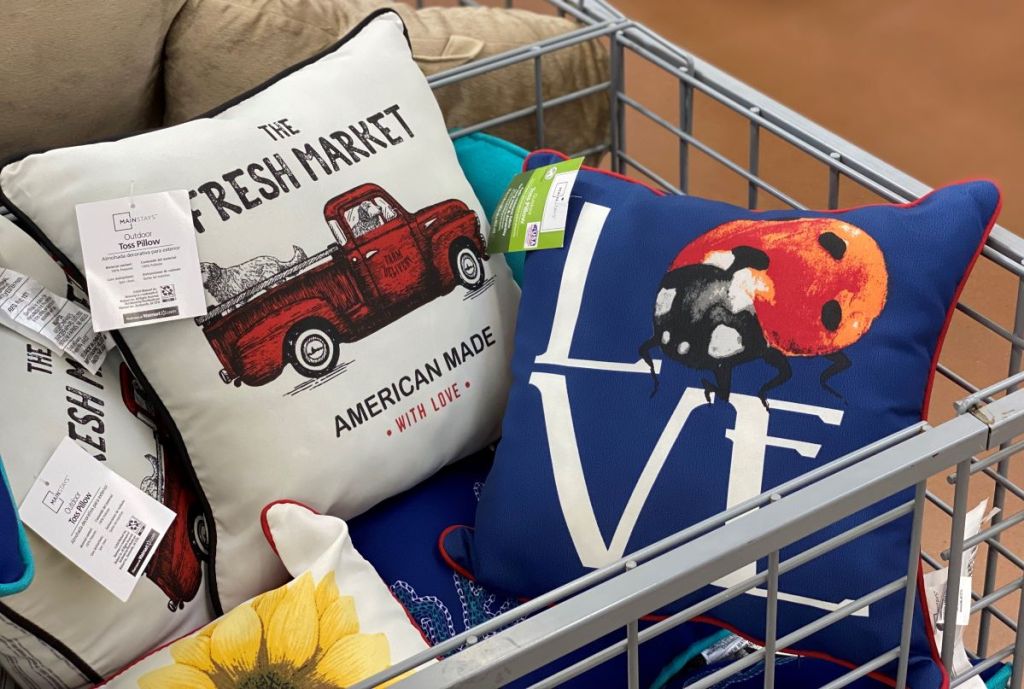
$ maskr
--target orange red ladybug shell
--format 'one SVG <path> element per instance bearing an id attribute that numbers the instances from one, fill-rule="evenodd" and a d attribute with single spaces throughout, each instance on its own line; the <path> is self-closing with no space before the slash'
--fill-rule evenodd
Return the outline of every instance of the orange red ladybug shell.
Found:
<path id="1" fill-rule="evenodd" d="M 706 263 L 728 265 L 733 247 L 747 246 L 760 250 L 770 258 L 766 270 L 747 269 L 750 273 L 737 283 L 751 302 L 768 344 L 791 356 L 815 356 L 836 352 L 854 343 L 867 332 L 884 307 L 887 295 L 888 277 L 883 254 L 875 241 L 860 228 L 833 218 L 810 218 L 782 221 L 743 220 L 726 223 L 703 235 L 685 247 L 671 264 L 670 270 L 687 265 Z M 830 300 L 838 303 L 841 315 L 837 327 L 830 329 L 823 321 L 823 308 Z M 846 244 L 841 252 L 829 251 L 822 243 L 822 236 L 830 233 Z"/>

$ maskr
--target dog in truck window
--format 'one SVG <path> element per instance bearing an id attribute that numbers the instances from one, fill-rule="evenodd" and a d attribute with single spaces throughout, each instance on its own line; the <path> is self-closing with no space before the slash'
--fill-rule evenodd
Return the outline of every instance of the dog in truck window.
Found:
<path id="1" fill-rule="evenodd" d="M 290 260 L 282 261 L 272 256 L 258 256 L 233 266 L 224 267 L 212 262 L 201 262 L 202 280 L 207 291 L 211 294 L 218 304 L 223 303 L 253 287 L 307 260 L 307 255 L 300 247 L 293 245 L 294 253 Z"/>

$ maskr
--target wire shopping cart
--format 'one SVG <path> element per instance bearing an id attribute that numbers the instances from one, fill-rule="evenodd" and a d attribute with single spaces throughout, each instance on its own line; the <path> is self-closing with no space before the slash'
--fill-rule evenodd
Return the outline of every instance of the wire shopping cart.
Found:
<path id="1" fill-rule="evenodd" d="M 959 372 L 943 357 L 938 367 L 941 402 L 956 399 L 951 418 L 935 425 L 922 422 L 843 457 L 456 636 L 358 686 L 366 689 L 437 657 L 448 656 L 396 685 L 410 688 L 499 687 L 617 630 L 626 629 L 624 638 L 533 685 L 535 689 L 554 687 L 616 656 L 627 655 L 627 676 L 608 680 L 610 686 L 639 687 L 639 645 L 752 588 L 768 590 L 765 648 L 692 685 L 704 689 L 757 662 L 765 663 L 765 687 L 772 689 L 775 652 L 896 591 L 904 591 L 902 644 L 827 684 L 836 689 L 895 661 L 897 689 L 905 687 L 919 551 L 927 568 L 959 572 L 967 550 L 980 545 L 967 646 L 981 662 L 951 681 L 952 688 L 998 664 L 1015 660 L 1009 687 L 1019 689 L 1024 675 L 1024 634 L 1017 628 L 1024 609 L 1024 558 L 1013 551 L 1013 528 L 1024 522 L 1024 491 L 1013 478 L 1013 460 L 1024 447 L 1024 372 L 1020 372 L 1024 340 L 1024 240 L 998 226 L 991 233 L 979 267 L 1001 294 L 987 294 L 983 309 L 960 302 L 950 337 L 964 337 L 999 361 Z M 606 144 L 572 155 L 604 153 L 613 170 L 639 176 L 675 194 L 703 188 L 727 189 L 750 208 L 767 208 L 852 205 L 872 201 L 910 202 L 930 188 L 625 17 L 603 0 L 547 0 L 550 9 L 580 22 L 576 31 L 432 76 L 434 88 L 462 82 L 517 63 L 531 64 L 538 76 L 547 55 L 595 39 L 609 46 L 612 73 L 608 82 L 546 100 L 538 81 L 534 105 L 458 130 L 455 137 L 489 129 L 518 118 L 535 117 L 539 148 L 544 144 L 545 112 L 563 103 L 604 93 L 611 102 L 611 127 Z M 779 574 L 908 513 L 914 518 L 906 575 L 779 639 L 774 632 Z M 781 560 L 779 550 L 886 497 L 913 487 L 913 500 L 789 560 Z M 641 630 L 639 618 L 760 559 L 769 562 L 765 571 Z M 965 515 L 983 494 L 999 512 L 975 536 L 965 537 Z M 662 85 L 656 105 L 633 85 L 638 73 Z M 941 519 L 948 526 L 940 543 L 923 542 L 923 525 Z M 946 609 L 956 610 L 961 582 L 953 575 L 946 590 Z M 940 651 L 946 669 L 952 666 L 955 634 L 946 634 Z M 648 158 L 653 149 L 673 152 L 671 163 Z M 733 521 L 752 510 L 760 510 L 757 520 Z M 664 107 L 664 93 L 671 93 L 671 107 Z"/>

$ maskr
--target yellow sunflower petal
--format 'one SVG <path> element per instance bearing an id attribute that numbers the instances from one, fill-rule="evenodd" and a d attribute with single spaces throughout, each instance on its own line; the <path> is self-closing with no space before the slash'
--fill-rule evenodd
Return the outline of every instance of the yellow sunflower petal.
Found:
<path id="1" fill-rule="evenodd" d="M 340 597 L 334 573 L 329 571 L 321 580 L 317 586 L 316 591 L 316 603 L 319 614 L 322 615 L 330 606 L 335 601 Z"/>
<path id="2" fill-rule="evenodd" d="M 262 623 L 264 629 L 268 628 L 270 620 L 277 607 L 287 594 L 287 587 L 283 586 L 262 594 L 252 601 L 253 606 L 257 613 Z"/>
<path id="3" fill-rule="evenodd" d="M 210 650 L 212 660 L 234 677 L 251 670 L 255 667 L 263 638 L 263 630 L 259 617 L 250 604 L 243 604 L 228 613 L 219 621 L 210 638 Z"/>
<path id="4" fill-rule="evenodd" d="M 214 666 L 211 656 L 211 644 L 209 636 L 197 635 L 178 640 L 171 645 L 169 650 L 172 657 L 177 663 L 188 665 L 204 672 L 210 672 L 214 670 Z"/>
<path id="5" fill-rule="evenodd" d="M 216 685 L 207 674 L 189 665 L 171 664 L 146 673 L 138 679 L 139 689 L 216 689 Z"/>
<path id="6" fill-rule="evenodd" d="M 266 638 L 267 657 L 272 664 L 285 663 L 297 668 L 305 664 L 317 650 L 319 629 L 314 589 L 311 575 L 307 572 L 287 588 L 287 593 L 274 612 L 267 629 Z"/>
<path id="7" fill-rule="evenodd" d="M 330 647 L 343 637 L 359 633 L 359 622 L 353 598 L 349 596 L 340 597 L 329 606 L 329 608 L 322 613 L 320 619 L 320 637 L 319 641 L 320 647 L 326 649 Z"/>
<path id="8" fill-rule="evenodd" d="M 382 671 L 390 665 L 390 654 L 388 641 L 384 634 L 359 634 L 342 638 L 330 647 L 317 662 L 314 671 L 317 676 L 326 682 L 341 687 L 348 686 Z"/>

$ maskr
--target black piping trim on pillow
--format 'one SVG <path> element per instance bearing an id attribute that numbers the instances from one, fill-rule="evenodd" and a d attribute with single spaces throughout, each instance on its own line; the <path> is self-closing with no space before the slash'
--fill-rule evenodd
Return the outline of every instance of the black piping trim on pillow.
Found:
<path id="1" fill-rule="evenodd" d="M 218 591 L 216 569 L 217 537 L 216 520 L 202 485 L 198 480 L 189 454 L 179 430 L 161 399 L 140 368 L 135 358 L 118 331 L 109 331 L 125 361 L 148 397 L 154 404 L 160 427 L 165 429 L 174 447 L 184 460 L 189 476 L 197 490 L 203 511 L 208 520 L 210 554 L 207 563 L 207 587 L 215 617 L 223 616 L 224 612 Z M 193 121 L 213 117 L 247 100 L 301 69 L 314 63 L 339 49 L 355 37 L 370 23 L 382 15 L 390 13 L 399 18 L 411 55 L 411 42 L 407 28 L 399 13 L 393 9 L 381 8 L 369 14 L 337 41 L 314 55 L 286 69 L 257 86 L 211 110 L 187 121 Z M 45 249 L 85 291 L 87 286 L 84 275 L 23 211 L 14 204 L 0 187 L 0 202 L 20 220 L 26 233 Z M 0 170 L 33 154 L 46 152 L 49 148 L 16 155 L 0 162 Z M 124 140 L 140 134 L 111 137 L 83 145 Z M 68 660 L 82 662 L 72 653 Z M 90 669 L 91 676 L 97 676 L 96 683 L 103 680 Z"/>
<path id="2" fill-rule="evenodd" d="M 6 617 L 8 622 L 20 627 L 46 645 L 54 652 L 62 656 L 90 683 L 95 684 L 102 681 L 103 677 L 98 673 L 86 662 L 62 642 L 45 630 L 17 613 L 4 603 L 0 603 L 0 616 Z"/>

